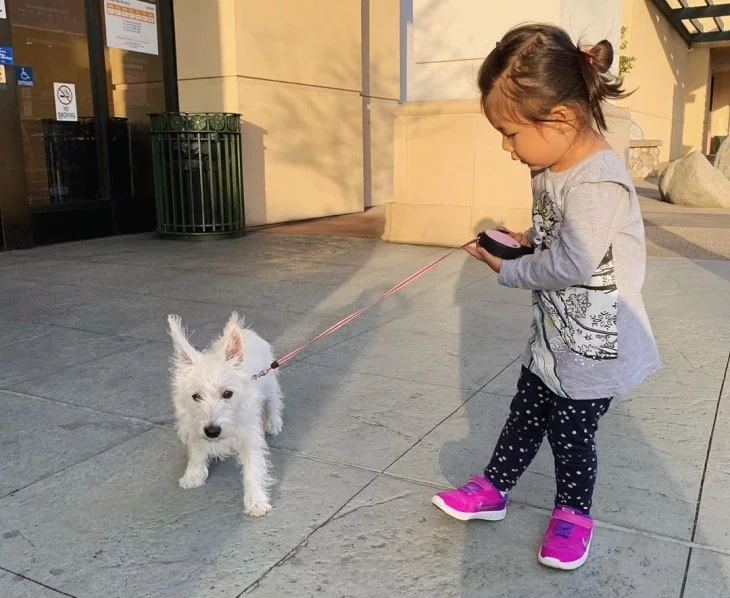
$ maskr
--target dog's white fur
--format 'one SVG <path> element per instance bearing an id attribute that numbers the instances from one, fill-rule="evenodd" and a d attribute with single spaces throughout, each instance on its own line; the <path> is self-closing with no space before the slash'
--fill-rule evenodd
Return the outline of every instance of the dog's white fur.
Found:
<path id="1" fill-rule="evenodd" d="M 188 449 L 187 467 L 178 484 L 185 489 L 199 487 L 207 480 L 209 460 L 236 454 L 243 469 L 244 510 L 246 514 L 259 517 L 270 511 L 269 487 L 273 481 L 268 472 L 266 433 L 274 435 L 281 431 L 283 403 L 276 370 L 254 380 L 251 376 L 267 367 L 274 359 L 271 346 L 252 330 L 244 328 L 242 319 L 234 312 L 225 327 L 222 335 L 205 351 L 198 351 L 190 343 L 180 317 L 174 314 L 167 317 L 174 350 L 171 372 L 173 396 L 178 436 Z M 209 438 L 206 431 L 215 433 L 216 426 L 221 429 L 218 438 Z"/>

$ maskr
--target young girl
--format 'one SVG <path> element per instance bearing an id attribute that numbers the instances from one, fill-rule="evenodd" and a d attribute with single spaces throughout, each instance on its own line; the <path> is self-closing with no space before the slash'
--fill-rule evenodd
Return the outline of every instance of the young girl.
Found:
<path id="1" fill-rule="evenodd" d="M 559 569 L 576 569 L 586 561 L 592 536 L 591 502 L 598 468 L 594 438 L 600 417 L 606 413 L 613 397 L 628 392 L 661 366 L 641 295 L 646 256 L 643 224 L 635 189 L 621 161 L 602 135 L 607 129 L 602 100 L 625 97 L 622 87 L 607 74 L 614 57 L 611 44 L 605 40 L 590 48 L 578 48 L 563 29 L 545 24 L 521 26 L 507 33 L 483 63 L 479 75 L 482 108 L 491 125 L 502 134 L 502 148 L 532 170 L 533 228 L 523 233 L 510 233 L 518 242 L 534 247 L 534 253 L 514 260 L 502 260 L 476 245 L 467 250 L 497 272 L 502 285 L 533 291 L 534 323 L 510 413 L 483 476 L 474 477 L 464 486 L 436 494 L 432 503 L 456 519 L 500 520 L 505 517 L 508 491 L 514 486 L 537 453 L 546 433 L 554 454 L 557 490 L 555 505 L 538 557 L 539 563 Z"/>

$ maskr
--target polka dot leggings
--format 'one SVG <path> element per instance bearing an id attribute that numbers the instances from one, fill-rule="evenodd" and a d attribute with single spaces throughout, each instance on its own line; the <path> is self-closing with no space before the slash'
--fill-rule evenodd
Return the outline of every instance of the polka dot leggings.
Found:
<path id="1" fill-rule="evenodd" d="M 548 389 L 539 377 L 523 368 L 516 394 L 511 404 L 511 410 L 484 475 L 500 491 L 509 491 L 524 472 L 537 453 L 546 434 L 554 455 L 557 490 L 555 504 L 568 506 L 587 514 L 590 510 L 597 471 L 597 459 L 594 439 L 600 417 L 608 410 L 611 399 L 585 400 L 573 400 L 560 397 Z"/>

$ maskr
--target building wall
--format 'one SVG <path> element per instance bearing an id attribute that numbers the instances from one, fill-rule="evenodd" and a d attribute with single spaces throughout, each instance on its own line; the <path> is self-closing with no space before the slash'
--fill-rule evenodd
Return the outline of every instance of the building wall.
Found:
<path id="1" fill-rule="evenodd" d="M 532 198 L 529 169 L 512 159 L 501 147 L 501 137 L 482 115 L 478 99 L 407 102 L 396 110 L 395 139 L 395 200 L 387 205 L 385 239 L 394 242 L 456 246 L 469 241 L 478 231 L 502 225 L 514 230 L 524 230 L 530 227 Z M 620 147 L 629 136 L 628 111 L 607 107 L 606 118 L 612 133 L 608 140 L 615 147 Z"/>
<path id="2" fill-rule="evenodd" d="M 527 14 L 532 21 L 560 22 L 560 0 L 522 0 L 518 2 L 500 3 L 497 11 L 493 3 L 482 0 L 412 0 L 413 16 L 412 57 L 408 69 L 408 83 L 407 100 L 413 101 L 472 98 L 476 96 L 476 82 L 478 69 L 484 58 L 508 29 L 524 21 Z"/>
<path id="3" fill-rule="evenodd" d="M 476 231 L 499 224 L 521 231 L 529 227 L 530 181 L 528 169 L 512 161 L 501 148 L 501 139 L 481 113 L 479 102 L 474 99 L 408 102 L 397 109 L 395 159 L 395 201 L 387 206 L 385 240 L 419 244 L 459 245 L 468 241 Z"/>
<path id="4" fill-rule="evenodd" d="M 708 124 L 709 83 L 710 79 L 710 50 L 706 48 L 697 48 L 690 50 L 680 36 L 654 5 L 651 0 L 624 0 L 624 24 L 628 28 L 627 39 L 629 43 L 627 54 L 636 57 L 633 68 L 625 80 L 627 89 L 636 89 L 633 95 L 619 103 L 631 112 L 631 116 L 641 128 L 646 139 L 657 139 L 663 141 L 660 160 L 677 159 L 694 150 L 704 150 Z"/>
<path id="5" fill-rule="evenodd" d="M 407 102 L 396 110 L 395 139 L 395 178 L 394 201 L 387 205 L 385 239 L 395 242 L 458 245 L 467 241 L 480 230 L 499 224 L 521 231 L 529 226 L 532 201 L 529 170 L 513 161 L 501 148 L 501 139 L 481 113 L 478 100 L 477 73 L 481 62 L 507 30 L 523 22 L 528 14 L 531 21 L 546 21 L 564 25 L 575 38 L 590 44 L 607 37 L 617 41 L 620 34 L 621 0 L 529 0 L 500 4 L 498 11 L 493 3 L 482 0 L 405 0 L 412 3 L 412 23 L 406 23 L 405 73 Z M 609 140 L 623 158 L 627 160 L 629 131 L 627 111 L 606 107 L 608 123 L 612 130 Z"/>
<path id="6" fill-rule="evenodd" d="M 562 0 L 560 7 L 560 25 L 566 29 L 576 41 L 589 45 L 606 38 L 616 50 L 616 58 L 612 69 L 616 74 L 618 71 L 618 50 L 620 43 L 620 33 L 622 22 L 622 3 L 618 0 Z"/>
<path id="7" fill-rule="evenodd" d="M 468 98 L 475 97 L 478 68 L 485 57 L 507 30 L 526 21 L 555 23 L 565 27 L 574 39 L 592 43 L 607 38 L 618 47 L 621 23 L 621 0 L 526 0 L 500 4 L 497 11 L 493 3 L 482 0 L 411 0 L 413 8 L 413 49 L 409 71 L 408 101 Z"/>
<path id="8" fill-rule="evenodd" d="M 293 3 L 287 0 L 207 0 L 205 11 L 201 11 L 199 0 L 175 0 L 175 14 L 180 105 L 182 111 L 229 111 L 242 113 L 244 185 L 247 225 L 256 225 L 361 211 L 366 206 L 392 199 L 392 117 L 400 92 L 400 77 L 398 0 L 347 2 L 323 0 L 313 3 Z"/>

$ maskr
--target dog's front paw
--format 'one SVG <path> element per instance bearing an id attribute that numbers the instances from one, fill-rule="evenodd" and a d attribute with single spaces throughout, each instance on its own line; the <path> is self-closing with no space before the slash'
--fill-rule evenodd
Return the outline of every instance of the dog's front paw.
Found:
<path id="1" fill-rule="evenodd" d="M 184 489 L 190 489 L 202 486 L 205 482 L 208 476 L 208 471 L 205 470 L 197 471 L 187 472 L 179 480 L 180 487 Z"/>
<path id="2" fill-rule="evenodd" d="M 278 435 L 282 430 L 283 426 L 283 422 L 281 417 L 273 419 L 267 417 L 264 426 L 265 432 L 267 435 L 274 436 Z"/>
<path id="3" fill-rule="evenodd" d="M 244 511 L 246 515 L 253 517 L 260 517 L 267 514 L 273 507 L 268 503 L 264 502 L 265 503 L 256 503 L 245 507 Z"/>

